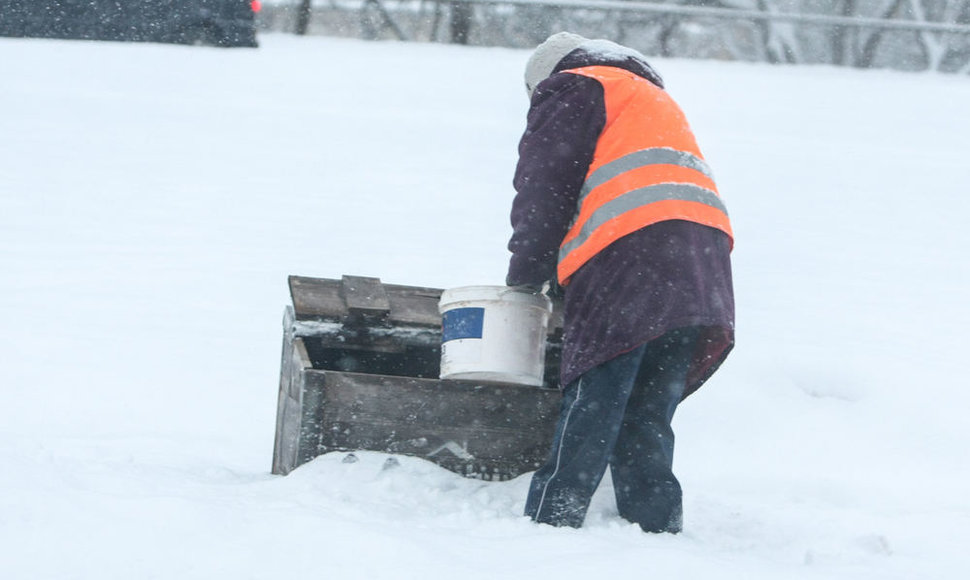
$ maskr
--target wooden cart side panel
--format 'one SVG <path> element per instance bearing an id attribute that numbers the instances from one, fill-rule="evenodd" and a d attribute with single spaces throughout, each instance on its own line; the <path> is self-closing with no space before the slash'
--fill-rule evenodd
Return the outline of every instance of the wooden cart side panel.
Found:
<path id="1" fill-rule="evenodd" d="M 323 371 L 308 371 L 306 390 L 321 393 L 321 413 L 315 424 L 321 428 L 319 454 L 337 450 L 367 449 L 423 457 L 455 472 L 492 479 L 507 479 L 538 468 L 548 451 L 558 410 L 559 392 L 507 384 L 482 385 L 466 381 L 442 381 Z"/>
<path id="2" fill-rule="evenodd" d="M 293 336 L 293 311 L 288 307 L 284 317 L 284 333 L 281 358 L 281 368 L 277 410 L 272 473 L 277 474 L 286 474 L 300 464 L 299 449 L 303 442 L 300 435 L 303 411 L 303 393 L 305 381 L 305 371 L 312 367 L 302 340 Z"/>

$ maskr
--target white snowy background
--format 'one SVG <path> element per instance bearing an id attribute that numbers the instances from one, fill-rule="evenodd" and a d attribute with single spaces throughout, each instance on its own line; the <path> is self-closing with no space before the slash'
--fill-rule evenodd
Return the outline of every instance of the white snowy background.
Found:
<path id="1" fill-rule="evenodd" d="M 4 579 L 475 579 L 512 578 L 963 579 L 970 573 L 970 490 L 967 355 L 970 326 L 970 81 L 952 76 L 654 59 L 694 126 L 734 220 L 738 346 L 718 375 L 677 411 L 677 470 L 685 489 L 686 532 L 676 537 L 647 535 L 617 517 L 607 480 L 580 531 L 537 526 L 521 516 L 528 476 L 501 484 L 465 479 L 416 458 L 384 472 L 385 455 L 362 452 L 358 463 L 342 464 L 343 453 L 324 456 L 285 477 L 270 475 L 286 274 L 378 276 L 388 283 L 444 287 L 503 282 L 512 173 L 527 104 L 520 76 L 528 51 L 264 35 L 258 50 L 227 50 L 151 45 L 0 39 L 0 576 Z"/>

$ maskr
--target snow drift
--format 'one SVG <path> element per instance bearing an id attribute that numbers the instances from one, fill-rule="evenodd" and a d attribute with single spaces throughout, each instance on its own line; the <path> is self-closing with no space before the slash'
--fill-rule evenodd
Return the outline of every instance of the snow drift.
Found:
<path id="1" fill-rule="evenodd" d="M 719 374 L 679 410 L 677 469 L 685 489 L 686 532 L 676 537 L 646 535 L 616 516 L 606 481 L 581 531 L 536 526 L 520 516 L 528 478 L 500 483 L 467 480 L 417 459 L 365 453 L 325 455 L 284 478 L 269 475 L 286 274 L 380 276 L 385 282 L 440 287 L 502 283 L 512 170 L 526 106 L 520 77 L 527 51 L 267 36 L 255 52 L 181 47 L 0 39 L 0 321 L 0 567 L 5 578 L 423 578 L 586 578 L 634 574 L 660 578 L 963 578 L 970 565 L 964 542 L 970 533 L 965 333 L 970 324 L 968 268 L 970 87 L 965 78 L 655 59 L 655 64 L 690 117 L 732 213 L 739 345 Z"/>

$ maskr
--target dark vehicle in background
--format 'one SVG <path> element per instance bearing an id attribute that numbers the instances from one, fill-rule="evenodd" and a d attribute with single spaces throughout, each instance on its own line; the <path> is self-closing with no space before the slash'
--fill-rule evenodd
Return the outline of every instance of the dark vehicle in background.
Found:
<path id="1" fill-rule="evenodd" d="M 257 47 L 254 13 L 259 10 L 259 0 L 0 0 L 0 36 L 195 44 L 225 47 Z"/>

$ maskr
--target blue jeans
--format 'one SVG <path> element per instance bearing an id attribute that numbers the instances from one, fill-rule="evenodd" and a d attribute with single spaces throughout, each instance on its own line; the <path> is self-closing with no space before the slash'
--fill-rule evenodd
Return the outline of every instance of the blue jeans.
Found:
<path id="1" fill-rule="evenodd" d="M 649 532 L 680 532 L 682 525 L 682 494 L 680 485 L 672 471 L 674 439 L 671 423 L 676 408 L 683 396 L 688 368 L 699 336 L 699 328 L 684 328 L 675 330 L 592 369 L 564 389 L 561 410 L 549 458 L 533 476 L 524 513 L 537 522 L 560 526 L 581 527 L 590 501 L 608 465 L 611 471 L 619 515 Z"/>

